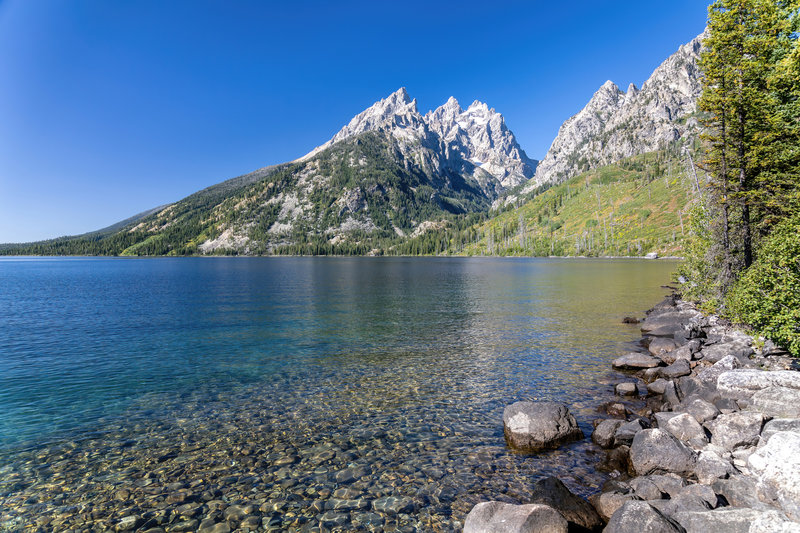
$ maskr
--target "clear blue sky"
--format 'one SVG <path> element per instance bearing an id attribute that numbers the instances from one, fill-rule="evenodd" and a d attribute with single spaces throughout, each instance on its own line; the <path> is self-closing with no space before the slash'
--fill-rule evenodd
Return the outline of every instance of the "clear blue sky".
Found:
<path id="1" fill-rule="evenodd" d="M 631 82 L 640 85 L 661 61 L 705 28 L 706 3 L 696 0 L 641 2 L 600 1 L 386 2 L 381 1 L 209 2 L 202 1 L 0 0 L 0 242 L 30 241 L 98 229 L 152 207 L 177 200 L 201 188 L 260 167 L 295 159 L 330 138 L 355 114 L 404 85 L 424 113 L 454 95 L 464 106 L 479 98 L 501 113 L 530 157 L 542 159 L 562 122 L 580 109 L 607 78 L 624 88 Z"/>

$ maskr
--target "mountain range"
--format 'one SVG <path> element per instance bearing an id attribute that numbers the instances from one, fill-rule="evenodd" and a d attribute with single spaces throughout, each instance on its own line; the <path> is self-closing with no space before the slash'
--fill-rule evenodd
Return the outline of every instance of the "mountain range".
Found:
<path id="1" fill-rule="evenodd" d="M 625 93 L 609 80 L 600 88 L 582 110 L 564 122 L 542 162 L 529 158 L 505 123 L 503 116 L 479 100 L 464 108 L 452 97 L 439 107 L 423 115 L 404 87 L 357 114 L 332 138 L 297 160 L 254 171 L 208 188 L 179 201 L 148 212 L 98 232 L 25 245 L 4 246 L 3 253 L 70 253 L 139 255 L 316 253 L 409 253 L 409 242 L 458 218 L 473 214 L 483 219 L 492 216 L 491 206 L 499 207 L 536 194 L 543 186 L 560 183 L 583 172 L 624 158 L 657 150 L 676 140 L 692 138 L 698 131 L 696 103 L 701 90 L 697 62 L 703 35 L 699 35 L 662 63 L 639 90 L 632 84 Z"/>

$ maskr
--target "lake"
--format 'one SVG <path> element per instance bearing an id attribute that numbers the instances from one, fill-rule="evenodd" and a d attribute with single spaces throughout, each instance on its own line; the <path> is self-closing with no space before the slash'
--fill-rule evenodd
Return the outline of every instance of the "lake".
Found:
<path id="1" fill-rule="evenodd" d="M 597 491 L 607 477 L 594 469 L 601 453 L 588 439 L 598 405 L 613 398 L 611 361 L 639 339 L 638 327 L 620 323 L 625 315 L 639 316 L 661 298 L 677 263 L 668 261 L 577 259 L 431 258 L 0 258 L 0 530 L 16 530 L 35 523 L 45 530 L 112 528 L 122 520 L 133 529 L 193 530 L 223 521 L 243 529 L 373 531 L 458 531 L 472 504 L 490 499 L 521 503 L 534 480 L 553 474 L 582 496 Z M 557 450 L 533 455 L 514 454 L 504 446 L 502 408 L 516 400 L 555 400 L 567 403 L 588 438 Z"/>

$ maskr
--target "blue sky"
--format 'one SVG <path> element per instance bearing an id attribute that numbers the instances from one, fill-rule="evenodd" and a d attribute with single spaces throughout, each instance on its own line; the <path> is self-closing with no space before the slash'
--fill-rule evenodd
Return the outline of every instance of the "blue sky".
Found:
<path id="1" fill-rule="evenodd" d="M 640 85 L 662 60 L 705 28 L 705 2 L 680 0 L 629 3 L 614 1 L 374 2 L 330 1 L 258 2 L 55 0 L 0 0 L 0 242 L 22 242 L 95 230 L 155 206 L 175 201 L 204 187 L 260 167 L 295 159 L 328 139 L 362 109 L 404 85 L 424 113 L 453 95 L 465 106 L 478 98 L 501 113 L 530 157 L 542 159 L 562 122 L 579 110 L 608 78 L 624 88 L 631 82 Z"/>

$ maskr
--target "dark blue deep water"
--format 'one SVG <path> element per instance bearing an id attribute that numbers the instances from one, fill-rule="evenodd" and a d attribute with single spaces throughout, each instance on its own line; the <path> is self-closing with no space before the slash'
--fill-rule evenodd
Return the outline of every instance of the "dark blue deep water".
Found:
<path id="1" fill-rule="evenodd" d="M 555 399 L 569 404 L 588 436 L 597 405 L 611 397 L 610 361 L 637 338 L 637 328 L 620 323 L 624 315 L 640 315 L 662 297 L 676 263 L 660 261 L 455 258 L 1 258 L 0 263 L 0 504 L 19 511 L 6 516 L 6 528 L 19 526 L 27 515 L 51 516 L 60 527 L 59 509 L 71 503 L 19 503 L 21 496 L 44 495 L 55 478 L 32 467 L 58 459 L 65 469 L 55 479 L 80 491 L 68 464 L 81 454 L 83 481 L 87 471 L 119 472 L 91 489 L 94 498 L 154 471 L 146 457 L 175 447 L 179 459 L 189 438 L 194 459 L 237 454 L 250 445 L 263 474 L 252 491 L 271 503 L 277 492 L 305 487 L 293 500 L 292 524 L 261 510 L 259 517 L 281 529 L 300 528 L 323 520 L 310 502 L 319 500 L 319 484 L 340 487 L 336 472 L 362 465 L 367 473 L 354 482 L 364 506 L 344 509 L 344 530 L 374 527 L 362 515 L 412 528 L 456 530 L 473 497 L 515 496 L 509 477 L 564 474 L 573 489 L 588 494 L 604 479 L 592 469 L 591 445 L 585 442 L 539 457 L 520 457 L 504 449 L 501 419 L 503 406 L 519 399 Z M 385 513 L 373 502 L 383 494 L 414 500 L 402 513 Z M 430 485 L 458 487 L 448 498 L 421 497 Z M 160 484 L 200 474 L 201 470 L 164 472 Z M 295 458 L 282 474 L 270 462 L 282 454 Z M 405 470 L 411 478 L 393 485 L 386 473 Z M 320 445 L 332 447 L 340 462 L 319 454 Z M 110 509 L 102 519 L 109 528 L 118 517 Z M 211 467 L 201 475 L 204 483 L 212 481 Z M 413 473 L 437 468 L 435 475 Z"/>

